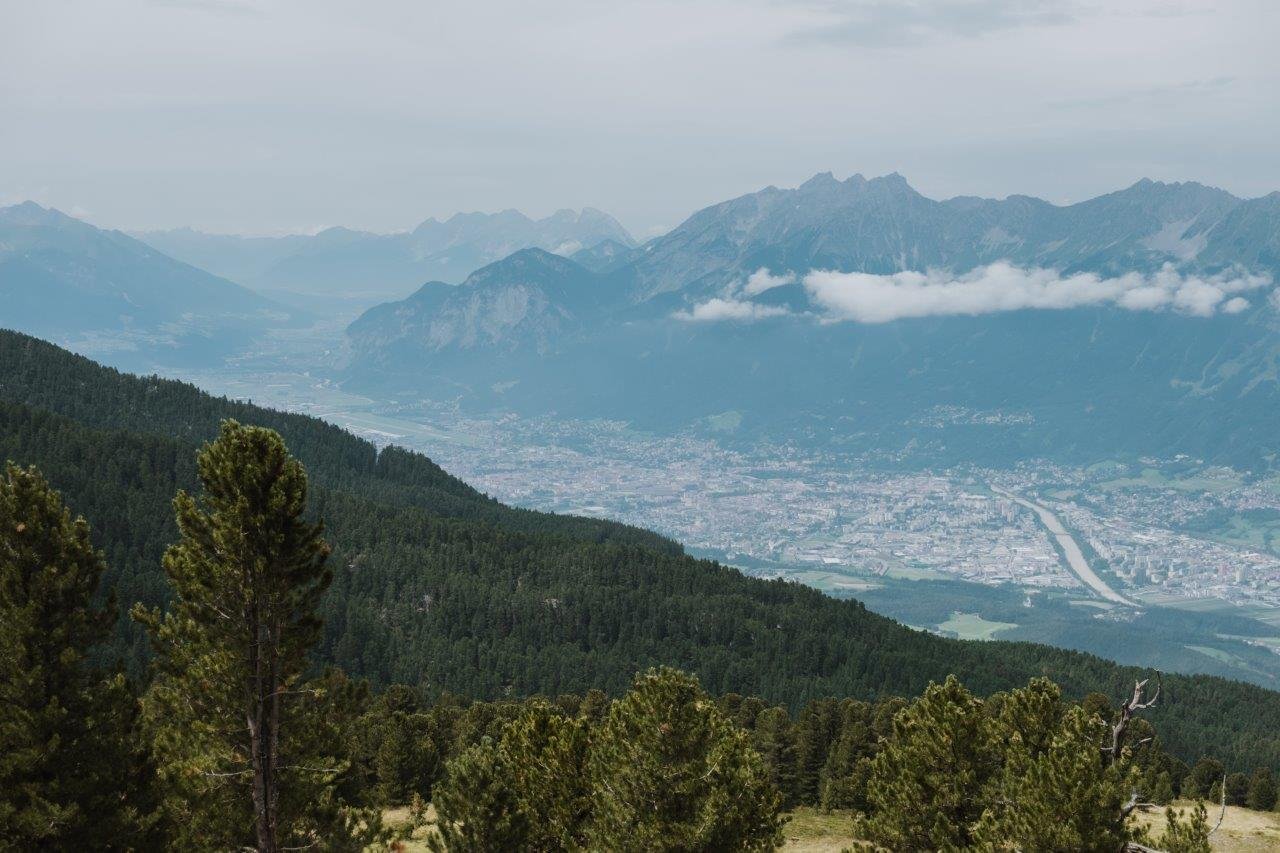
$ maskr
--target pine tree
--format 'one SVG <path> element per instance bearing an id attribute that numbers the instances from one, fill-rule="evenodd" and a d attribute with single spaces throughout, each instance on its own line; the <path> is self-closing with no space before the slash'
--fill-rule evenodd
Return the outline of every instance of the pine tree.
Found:
<path id="1" fill-rule="evenodd" d="M 769 779 L 782 796 L 784 806 L 792 803 L 795 791 L 795 738 L 794 729 L 785 708 L 775 707 L 763 710 L 754 716 L 753 747 L 763 760 Z"/>
<path id="2" fill-rule="evenodd" d="M 1188 816 L 1171 808 L 1166 808 L 1166 826 L 1160 838 L 1155 841 L 1155 846 L 1164 853 L 1212 853 L 1209 841 L 1210 828 L 1208 824 L 1206 809 L 1203 803 L 1197 803 Z"/>
<path id="3" fill-rule="evenodd" d="M 1249 788 L 1249 777 L 1240 772 L 1228 774 L 1225 780 L 1225 800 L 1228 805 L 1237 806 L 1244 806 L 1247 800 Z"/>
<path id="4" fill-rule="evenodd" d="M 362 826 L 372 832 L 376 823 L 347 809 L 336 793 L 348 765 L 342 758 L 342 733 L 332 716 L 336 708 L 326 687 L 302 683 L 308 652 L 319 636 L 321 624 L 314 611 L 330 580 L 320 525 L 306 521 L 307 475 L 274 431 L 225 421 L 216 440 L 202 448 L 196 464 L 203 493 L 198 498 L 181 491 L 173 502 L 181 539 L 165 553 L 164 567 L 175 597 L 168 615 L 135 609 L 135 616 L 149 628 L 156 657 L 155 677 L 143 704 L 169 796 L 165 802 L 180 842 L 199 847 L 252 846 L 265 853 L 322 839 L 338 847 Z"/>
<path id="5" fill-rule="evenodd" d="M 1188 799 L 1217 799 L 1220 792 L 1220 785 L 1225 774 L 1222 762 L 1212 758 L 1205 757 L 1200 759 L 1183 781 L 1182 796 Z"/>
<path id="6" fill-rule="evenodd" d="M 529 814 L 522 808 L 519 792 L 509 782 L 510 770 L 506 756 L 494 740 L 486 737 L 482 742 L 466 749 L 449 762 L 445 780 L 437 786 L 433 802 L 437 812 L 437 828 L 430 840 L 431 849 L 443 853 L 488 853 L 499 850 L 525 850 L 531 831 Z"/>
<path id="7" fill-rule="evenodd" d="M 948 849 L 973 845 L 972 828 L 983 813 L 985 804 L 978 794 L 998 767 L 998 751 L 993 747 L 995 735 L 992 721 L 981 703 L 952 676 L 943 684 L 932 684 L 918 700 L 893 718 L 891 736 L 873 760 L 866 792 L 871 811 L 858 827 L 860 836 L 894 850 Z"/>
<path id="8" fill-rule="evenodd" d="M 726 719 L 692 676 L 670 669 L 653 669 L 638 678 L 630 693 L 613 704 L 592 745 L 590 759 L 594 812 L 589 837 L 589 848 L 616 851 L 680 851 L 773 850 L 780 842 L 779 796 L 759 755 L 751 748 L 748 735 Z"/>
<path id="9" fill-rule="evenodd" d="M 1275 808 L 1277 800 L 1277 791 L 1273 775 L 1270 769 L 1265 767 L 1256 769 L 1250 779 L 1247 800 L 1247 804 L 1250 809 L 1265 811 L 1269 811 Z"/>
<path id="10" fill-rule="evenodd" d="M 567 716 L 543 703 L 534 702 L 504 726 L 499 739 L 486 738 L 451 761 L 445 781 L 437 787 L 435 801 L 438 817 L 437 835 L 431 840 L 434 848 L 451 852 L 501 850 L 550 851 L 581 849 L 592 802 L 586 767 L 589 727 L 585 720 Z"/>
<path id="11" fill-rule="evenodd" d="M 113 605 L 97 606 L 92 601 L 105 567 L 103 556 L 92 546 L 88 524 L 81 517 L 73 521 L 58 495 L 35 469 L 8 465 L 0 479 L 0 710 L 0 849 L 113 849 L 146 843 L 145 770 L 130 743 L 136 702 L 122 676 L 96 674 L 87 662 L 91 647 L 105 639 L 115 618 Z"/>
<path id="12" fill-rule="evenodd" d="M 1141 777 L 1126 751 L 1118 761 L 1104 760 L 1100 744 L 1111 735 L 1103 721 L 1080 706 L 1066 706 L 1056 685 L 1045 679 L 1034 679 L 1026 687 L 979 701 L 952 676 L 942 685 L 932 685 L 922 697 L 894 718 L 892 734 L 870 763 L 870 776 L 865 786 L 868 811 L 857 827 L 862 838 L 890 849 L 1012 849 L 1054 851 L 1109 851 L 1121 849 L 1136 833 L 1127 820 L 1127 802 Z"/>
<path id="13" fill-rule="evenodd" d="M 1034 679 L 1028 686 L 988 700 L 989 709 L 995 711 L 993 744 L 1000 752 L 1001 769 L 980 793 L 986 808 L 972 833 L 982 849 L 1012 849 L 1046 851 L 1112 851 L 1122 849 L 1132 834 L 1126 822 L 1125 802 L 1137 775 L 1123 763 L 1105 763 L 1098 747 L 1108 730 L 1101 720 L 1080 707 L 1064 707 L 1058 687 L 1045 679 Z"/>
<path id="14" fill-rule="evenodd" d="M 840 728 L 839 708 L 836 700 L 828 698 L 809 702 L 801 711 L 795 725 L 795 749 L 796 763 L 795 796 L 799 801 L 809 803 L 818 802 L 823 768 L 830 748 L 837 736 Z"/>

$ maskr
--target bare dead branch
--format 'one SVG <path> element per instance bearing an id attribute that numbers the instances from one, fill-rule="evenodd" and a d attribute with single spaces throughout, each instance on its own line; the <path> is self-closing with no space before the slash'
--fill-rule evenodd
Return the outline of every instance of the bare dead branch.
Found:
<path id="1" fill-rule="evenodd" d="M 1219 819 L 1213 828 L 1208 832 L 1209 837 L 1218 830 L 1221 826 L 1225 817 L 1226 803 L 1226 790 L 1225 786 L 1226 776 L 1224 773 L 1221 783 L 1221 809 Z"/>
<path id="2" fill-rule="evenodd" d="M 1101 751 L 1109 757 L 1109 762 L 1113 763 L 1120 758 L 1125 733 L 1134 714 L 1139 711 L 1148 709 L 1154 706 L 1158 700 L 1162 690 L 1162 674 L 1156 670 L 1157 686 L 1150 699 L 1143 701 L 1149 678 L 1136 682 L 1132 698 L 1125 702 L 1120 709 L 1120 715 L 1113 726 L 1110 746 L 1102 747 Z M 1139 745 L 1146 742 L 1145 738 Z"/>

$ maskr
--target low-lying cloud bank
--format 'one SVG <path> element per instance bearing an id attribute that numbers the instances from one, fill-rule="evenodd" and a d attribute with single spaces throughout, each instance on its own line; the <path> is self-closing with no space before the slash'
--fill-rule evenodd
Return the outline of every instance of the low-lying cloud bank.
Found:
<path id="1" fill-rule="evenodd" d="M 689 322 L 701 322 L 729 321 L 747 322 L 790 314 L 785 307 L 765 305 L 732 298 L 714 298 L 697 305 L 687 311 L 678 311 L 673 314 L 673 318 Z"/>
<path id="2" fill-rule="evenodd" d="M 850 320 L 866 323 L 881 323 L 904 318 L 955 315 L 973 315 L 1031 309 L 1058 310 L 1111 304 L 1128 310 L 1172 310 L 1206 318 L 1218 312 L 1237 313 L 1250 307 L 1247 298 L 1234 295 L 1270 285 L 1269 277 L 1241 274 L 1210 276 L 1183 275 L 1170 266 L 1151 274 L 1131 273 L 1107 279 L 1091 272 L 1064 276 L 1052 269 L 1017 267 L 1001 261 L 958 276 L 942 272 L 904 272 L 887 275 L 814 271 L 805 276 L 804 285 L 814 303 L 823 309 L 828 320 Z"/>
<path id="3" fill-rule="evenodd" d="M 1209 276 L 1182 274 L 1170 265 L 1154 273 L 1131 273 L 1107 278 L 1094 273 L 1063 274 L 1051 269 L 1018 267 L 1003 261 L 957 275 L 943 271 L 916 272 L 908 271 L 884 275 L 812 270 L 801 281 L 822 322 L 884 323 L 900 319 L 936 316 L 976 315 L 1023 310 L 1055 310 L 1108 305 L 1135 311 L 1171 310 L 1198 317 L 1240 313 L 1252 305 L 1243 294 L 1271 285 L 1269 276 L 1235 272 Z M 763 269 L 753 274 L 736 292 L 700 304 L 674 315 L 678 319 L 695 322 L 726 320 L 748 322 L 789 313 L 783 307 L 758 305 L 747 298 L 795 280 L 791 275 L 776 276 Z M 1271 296 L 1280 305 L 1280 290 Z"/>

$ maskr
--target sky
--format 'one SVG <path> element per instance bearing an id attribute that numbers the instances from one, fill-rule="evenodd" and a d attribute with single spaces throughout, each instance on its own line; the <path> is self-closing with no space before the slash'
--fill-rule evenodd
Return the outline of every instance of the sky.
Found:
<path id="1" fill-rule="evenodd" d="M 1120 188 L 1140 179 L 1197 180 L 1249 197 L 1280 189 L 1280 50 L 1280 4 L 1270 0 L 733 0 L 515 0 L 360 0 L 0 0 L 0 205 L 31 199 L 105 226 L 138 229 L 184 226 L 225 233 L 311 232 L 334 224 L 389 232 L 459 211 L 517 208 L 537 217 L 563 207 L 595 206 L 615 215 L 640 238 L 663 232 L 700 207 L 770 185 L 795 186 L 816 172 L 874 175 L 897 171 L 929 197 L 1026 193 L 1064 204 Z"/>

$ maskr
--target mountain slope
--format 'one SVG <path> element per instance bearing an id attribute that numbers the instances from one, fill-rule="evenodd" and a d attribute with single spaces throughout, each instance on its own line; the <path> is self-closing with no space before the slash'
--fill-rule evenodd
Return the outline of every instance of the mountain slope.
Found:
<path id="1" fill-rule="evenodd" d="M 625 688 L 635 671 L 660 662 L 692 669 L 712 692 L 753 693 L 795 708 L 814 696 L 911 694 L 952 672 L 983 694 L 1048 674 L 1076 697 L 1094 689 L 1121 696 L 1142 673 L 1091 656 L 1022 643 L 965 643 L 916 632 L 868 612 L 856 601 L 839 601 L 797 584 L 753 579 L 711 562 L 687 558 L 663 540 L 620 525 L 510 510 L 483 498 L 415 453 L 383 451 L 314 419 L 218 400 L 180 383 L 122 375 L 25 336 L 0 332 L 0 456 L 41 465 L 75 511 L 87 513 L 112 568 L 108 579 L 122 603 L 163 601 L 158 559 L 173 535 L 170 502 L 174 489 L 193 485 L 195 448 L 224 415 L 280 428 L 312 476 L 311 508 L 326 520 L 336 576 L 323 607 L 327 628 L 317 657 L 380 683 L 399 681 L 481 697 Z M 1233 765 L 1280 764 L 1280 693 L 1211 677 L 1165 676 L 1165 698 L 1151 716 L 1171 750 L 1187 760 L 1212 752 Z M 140 633 L 125 623 L 114 646 L 137 663 L 145 653 Z"/>
<path id="2" fill-rule="evenodd" d="M 463 354 L 474 350 L 547 352 L 557 347 L 562 340 L 583 330 L 586 321 L 600 312 L 614 298 L 608 281 L 566 258 L 537 249 L 526 249 L 478 270 L 457 287 L 437 282 L 428 283 L 407 299 L 378 306 L 364 314 L 350 326 L 355 358 L 364 363 L 377 359 L 387 364 L 411 364 L 424 358 Z"/>
<path id="3" fill-rule="evenodd" d="M 290 315 L 280 306 L 240 286 L 173 259 L 120 232 L 102 230 L 51 209 L 29 202 L 0 210 L 0 325 L 67 339 L 99 338 L 109 348 L 158 349 L 177 354 L 185 350 L 187 357 L 222 352 L 270 323 L 286 323 Z"/>

